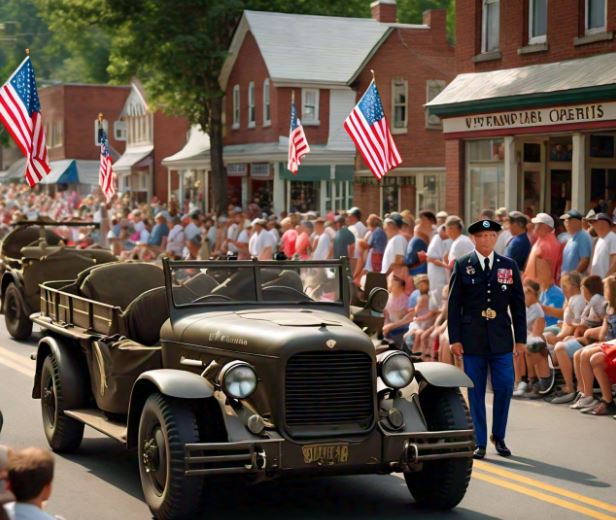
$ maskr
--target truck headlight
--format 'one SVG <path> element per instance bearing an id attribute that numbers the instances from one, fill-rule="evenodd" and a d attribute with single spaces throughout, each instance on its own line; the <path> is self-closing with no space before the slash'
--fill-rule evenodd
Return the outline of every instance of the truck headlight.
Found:
<path id="1" fill-rule="evenodd" d="M 225 365 L 222 369 L 219 376 L 219 383 L 223 391 L 230 397 L 237 399 L 246 399 L 255 391 L 257 384 L 257 375 L 253 367 L 247 363 L 242 361 L 233 361 Z"/>
<path id="2" fill-rule="evenodd" d="M 406 353 L 399 351 L 389 351 L 382 359 L 380 365 L 380 375 L 387 386 L 397 389 L 403 388 L 410 384 L 414 377 L 415 370 L 413 363 Z"/>

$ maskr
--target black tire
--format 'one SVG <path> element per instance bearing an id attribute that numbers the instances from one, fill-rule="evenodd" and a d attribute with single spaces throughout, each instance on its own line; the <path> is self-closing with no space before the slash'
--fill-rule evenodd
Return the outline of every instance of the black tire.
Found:
<path id="1" fill-rule="evenodd" d="M 14 339 L 21 340 L 27 339 L 32 335 L 33 322 L 31 321 L 27 312 L 24 308 L 17 288 L 14 283 L 10 283 L 7 287 L 4 294 L 4 303 L 3 307 L 5 316 L 5 321 L 6 327 L 9 333 Z"/>
<path id="2" fill-rule="evenodd" d="M 81 444 L 84 432 L 84 424 L 63 414 L 65 409 L 64 392 L 60 375 L 58 362 L 53 354 L 49 354 L 44 361 L 41 373 L 41 407 L 44 432 L 50 446 L 54 452 L 69 453 L 75 451 Z"/>
<path id="3" fill-rule="evenodd" d="M 409 490 L 419 506 L 440 510 L 448 510 L 454 508 L 464 498 L 470 479 L 472 469 L 473 459 L 469 457 L 438 460 L 424 462 L 422 471 L 405 473 L 405 479 Z M 420 403 L 430 431 L 436 431 L 472 429 L 472 420 L 467 406 L 458 388 L 439 388 L 429 386 L 419 394 Z"/>
<path id="4" fill-rule="evenodd" d="M 199 430 L 196 416 L 191 404 L 183 400 L 171 398 L 157 393 L 148 397 L 141 414 L 138 436 L 138 448 L 139 470 L 145 500 L 155 518 L 159 520 L 174 520 L 195 518 L 199 507 L 204 481 L 203 477 L 185 476 L 185 444 L 199 442 Z"/>

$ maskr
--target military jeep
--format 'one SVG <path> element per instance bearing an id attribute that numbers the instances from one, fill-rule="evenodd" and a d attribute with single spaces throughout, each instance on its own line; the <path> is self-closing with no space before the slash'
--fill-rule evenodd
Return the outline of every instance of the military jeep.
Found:
<path id="1" fill-rule="evenodd" d="M 40 291 L 39 284 L 43 281 L 73 277 L 88 267 L 98 264 L 117 260 L 109 250 L 99 248 L 79 249 L 64 246 L 60 236 L 53 232 L 53 227 L 99 226 L 95 223 L 74 221 L 68 222 L 58 222 L 47 220 L 18 222 L 13 230 L 4 238 L 0 247 L 0 268 L 2 272 L 0 286 L 0 307 L 4 313 L 7 330 L 12 337 L 19 340 L 27 339 L 31 335 L 33 324 L 29 317 L 31 313 L 39 310 Z"/>
<path id="2" fill-rule="evenodd" d="M 404 352 L 392 350 L 377 355 L 372 340 L 350 318 L 347 261 L 220 261 L 186 262 L 163 260 L 163 270 L 151 264 L 109 264 L 95 267 L 73 281 L 54 281 L 41 284 L 41 313 L 33 318 L 46 332 L 38 347 L 33 397 L 41 399 L 44 430 L 52 450 L 69 453 L 79 447 L 86 424 L 136 450 L 144 498 L 156 519 L 195 518 L 206 482 L 210 490 L 223 475 L 253 481 L 300 475 L 338 475 L 403 473 L 409 490 L 419 504 L 439 509 L 451 509 L 463 499 L 471 475 L 474 430 L 459 388 L 472 384 L 459 369 L 440 363 L 414 363 Z"/>

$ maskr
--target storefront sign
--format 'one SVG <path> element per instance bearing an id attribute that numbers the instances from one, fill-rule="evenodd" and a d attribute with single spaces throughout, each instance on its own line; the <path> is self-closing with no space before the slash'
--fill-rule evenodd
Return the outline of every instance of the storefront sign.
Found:
<path id="1" fill-rule="evenodd" d="M 247 163 L 236 163 L 232 164 L 227 164 L 227 175 L 230 177 L 242 177 L 247 176 L 248 167 Z"/>
<path id="2" fill-rule="evenodd" d="M 575 124 L 603 121 L 616 120 L 616 102 L 607 102 L 582 105 L 551 107 L 473 115 L 443 119 L 443 130 L 445 134 L 450 133 L 473 132 L 508 129 Z"/>
<path id="3" fill-rule="evenodd" d="M 251 172 L 250 170 L 251 177 L 270 177 L 270 163 L 251 163 Z"/>

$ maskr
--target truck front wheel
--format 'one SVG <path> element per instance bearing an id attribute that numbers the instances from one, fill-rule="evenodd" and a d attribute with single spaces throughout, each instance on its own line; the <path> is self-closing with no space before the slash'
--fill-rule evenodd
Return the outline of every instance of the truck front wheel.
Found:
<path id="1" fill-rule="evenodd" d="M 405 479 L 409 490 L 419 505 L 425 507 L 442 510 L 452 509 L 463 499 L 471 476 L 473 459 L 470 457 L 425 461 L 421 471 L 405 473 Z M 473 428 L 472 421 L 468 408 L 458 388 L 441 388 L 429 386 L 419 394 L 421 407 L 427 422 L 429 431 L 463 430 Z"/>
<path id="2" fill-rule="evenodd" d="M 145 499 L 155 518 L 161 520 L 171 520 L 189 518 L 194 518 L 199 505 L 203 486 L 203 477 L 185 476 L 185 444 L 199 442 L 199 430 L 195 413 L 188 402 L 155 393 L 146 400 L 140 419 L 138 435 L 138 451 L 140 476 Z"/>

